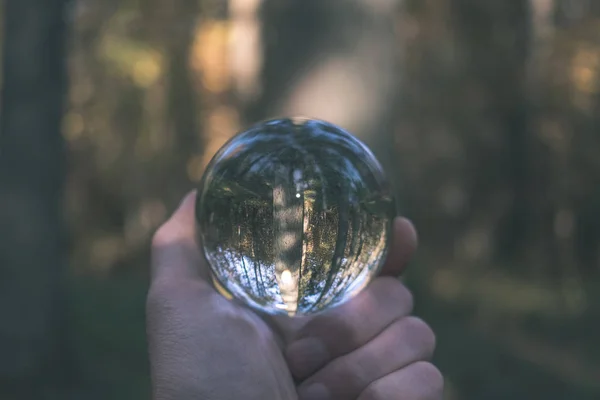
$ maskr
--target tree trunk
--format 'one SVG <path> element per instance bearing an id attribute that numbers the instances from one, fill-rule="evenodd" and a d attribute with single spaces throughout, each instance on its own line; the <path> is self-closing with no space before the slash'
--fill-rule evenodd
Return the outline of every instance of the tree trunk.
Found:
<path id="1" fill-rule="evenodd" d="M 528 95 L 528 63 L 531 56 L 532 34 L 532 10 L 527 0 L 513 0 L 501 2 L 489 1 L 451 0 L 454 30 L 469 61 L 465 71 L 488 97 L 487 114 L 501 134 L 502 141 L 500 145 L 493 144 L 487 149 L 478 144 L 473 147 L 469 156 L 473 160 L 471 181 L 474 204 L 486 204 L 491 208 L 501 187 L 510 195 L 509 205 L 502 212 L 496 237 L 499 256 L 511 260 L 519 259 L 524 253 L 531 227 L 532 209 L 530 192 L 532 188 L 531 165 L 531 137 L 530 126 L 531 112 Z M 472 138 L 483 142 L 481 132 L 472 132 Z M 490 172 L 495 171 L 495 178 Z"/>
<path id="2" fill-rule="evenodd" d="M 262 0 L 262 15 L 263 57 L 256 57 L 262 65 L 260 96 L 247 108 L 246 119 L 250 122 L 270 117 L 302 115 L 321 119 L 340 125 L 369 144 L 390 175 L 395 171 L 393 157 L 393 124 L 396 114 L 399 78 L 399 42 L 395 33 L 394 18 L 399 1 L 395 0 L 373 2 L 365 0 L 331 1 L 312 0 L 292 1 Z"/>
<path id="3" fill-rule="evenodd" d="M 67 0 L 6 0 L 5 5 L 5 19 L 3 69 L 3 89 L 1 97 L 0 152 L 0 399 L 45 399 L 66 383 L 66 325 L 65 278 L 67 253 L 63 220 L 63 186 L 65 171 L 65 147 L 61 133 L 61 121 L 66 83 L 66 69 L 65 46 L 67 26 L 66 20 Z"/>

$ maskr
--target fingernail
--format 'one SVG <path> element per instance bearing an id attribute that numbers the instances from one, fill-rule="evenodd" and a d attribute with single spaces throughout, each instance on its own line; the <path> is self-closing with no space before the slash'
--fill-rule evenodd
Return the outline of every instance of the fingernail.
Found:
<path id="1" fill-rule="evenodd" d="M 329 357 L 327 349 L 321 340 L 314 338 L 305 338 L 292 343 L 287 349 L 286 354 L 292 374 L 298 379 L 303 379 L 305 378 L 327 363 Z"/>
<path id="2" fill-rule="evenodd" d="M 319 383 L 315 383 L 310 385 L 306 387 L 301 386 L 298 390 L 298 394 L 299 400 L 331 400 L 330 394 L 328 390 L 324 385 Z"/>

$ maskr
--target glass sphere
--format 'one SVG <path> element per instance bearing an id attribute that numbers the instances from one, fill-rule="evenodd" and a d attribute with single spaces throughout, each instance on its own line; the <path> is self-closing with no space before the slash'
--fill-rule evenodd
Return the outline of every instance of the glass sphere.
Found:
<path id="1" fill-rule="evenodd" d="M 335 125 L 314 119 L 292 118 L 263 122 L 235 136 L 220 149 L 207 167 L 198 192 L 196 207 L 196 219 L 203 250 L 217 284 L 232 296 L 252 307 L 271 314 L 303 315 L 315 313 L 344 302 L 364 288 L 377 273 L 385 259 L 395 210 L 393 198 L 381 166 L 369 149 L 359 140 Z"/>

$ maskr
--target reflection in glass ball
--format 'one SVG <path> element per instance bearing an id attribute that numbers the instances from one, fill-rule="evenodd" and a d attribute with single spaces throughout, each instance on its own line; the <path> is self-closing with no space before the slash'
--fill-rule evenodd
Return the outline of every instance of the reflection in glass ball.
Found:
<path id="1" fill-rule="evenodd" d="M 320 120 L 293 118 L 263 122 L 236 136 L 220 149 L 207 168 L 198 194 L 196 217 L 204 252 L 217 283 L 230 294 L 250 306 L 271 314 L 301 315 L 315 313 L 346 301 L 365 287 L 378 271 L 385 258 L 395 212 L 393 199 L 380 164 L 364 144 L 338 127 Z"/>

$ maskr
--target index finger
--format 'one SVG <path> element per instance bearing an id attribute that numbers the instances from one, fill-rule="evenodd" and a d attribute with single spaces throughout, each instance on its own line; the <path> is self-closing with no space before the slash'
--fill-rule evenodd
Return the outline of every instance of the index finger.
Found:
<path id="1" fill-rule="evenodd" d="M 385 262 L 382 268 L 380 275 L 387 276 L 398 276 L 405 270 L 409 261 L 417 247 L 418 240 L 416 231 L 413 225 L 408 219 L 401 217 L 397 217 L 393 222 L 392 240 L 390 244 L 390 248 Z"/>
<path id="2" fill-rule="evenodd" d="M 286 350 L 287 359 L 292 373 L 296 379 L 303 380 L 334 359 L 349 353 L 362 346 L 380 333 L 395 321 L 407 316 L 412 310 L 412 296 L 408 289 L 396 278 L 388 277 L 381 277 L 376 279 L 363 291 L 350 301 L 316 315 L 302 326 Z"/>
<path id="3" fill-rule="evenodd" d="M 417 234 L 413 224 L 407 219 L 402 217 L 398 217 L 393 220 L 392 237 L 388 254 L 379 274 L 382 277 L 398 277 L 406 268 L 409 261 L 417 247 Z M 278 330 L 282 336 L 291 341 L 292 337 L 313 318 L 309 316 L 290 318 L 286 316 L 266 316 L 272 326 Z M 397 303 L 392 303 L 391 307 L 397 307 Z M 351 300 L 350 302 L 356 302 L 359 300 Z M 347 306 L 342 308 L 343 311 Z M 330 315 L 326 312 L 325 315 Z"/>

